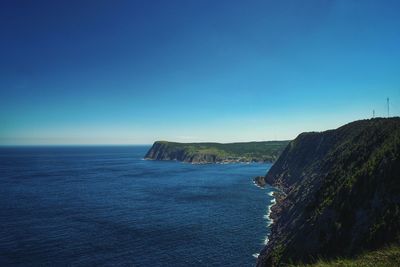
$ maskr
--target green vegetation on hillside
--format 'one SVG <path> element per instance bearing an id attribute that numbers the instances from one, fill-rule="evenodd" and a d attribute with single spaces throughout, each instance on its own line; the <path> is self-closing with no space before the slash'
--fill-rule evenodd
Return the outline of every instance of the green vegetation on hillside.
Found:
<path id="1" fill-rule="evenodd" d="M 291 142 L 265 177 L 265 181 L 280 188 L 288 195 L 273 207 L 273 216 L 277 218 L 271 228 L 270 242 L 259 258 L 258 266 L 280 266 L 285 263 L 312 263 L 316 258 L 333 259 L 340 257 L 351 257 L 363 251 L 375 250 L 400 241 L 400 118 L 392 118 L 386 119 L 378 118 L 353 122 L 334 130 L 301 134 Z"/>
<path id="2" fill-rule="evenodd" d="M 181 143 L 162 141 L 156 141 L 145 157 L 150 159 L 165 160 L 177 160 L 191 162 L 212 162 L 235 161 L 241 161 L 245 162 L 256 161 L 275 161 L 279 156 L 289 142 L 290 141 L 277 141 L 255 142 L 231 143 L 224 144 L 220 143 Z"/>
<path id="3" fill-rule="evenodd" d="M 364 253 L 360 255 L 353 258 L 338 258 L 334 260 L 327 261 L 322 259 L 318 260 L 315 264 L 305 265 L 295 265 L 301 267 L 385 267 L 400 266 L 400 246 L 391 246 L 382 249 L 370 252 Z"/>

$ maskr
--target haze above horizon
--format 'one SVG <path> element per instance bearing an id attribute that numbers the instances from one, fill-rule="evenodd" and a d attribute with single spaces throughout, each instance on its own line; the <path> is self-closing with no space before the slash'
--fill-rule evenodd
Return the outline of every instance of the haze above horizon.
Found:
<path id="1" fill-rule="evenodd" d="M 358 119 L 371 118 L 374 109 L 377 117 L 387 116 L 386 97 L 391 98 L 390 116 L 400 116 L 400 2 L 387 0 L 295 1 L 183 1 L 7 1 L 1 3 L 0 14 L 1 55 L 0 70 L 0 145 L 111 144 L 150 144 L 157 140 L 184 142 L 232 142 L 294 139 L 300 132 L 328 130 Z"/>

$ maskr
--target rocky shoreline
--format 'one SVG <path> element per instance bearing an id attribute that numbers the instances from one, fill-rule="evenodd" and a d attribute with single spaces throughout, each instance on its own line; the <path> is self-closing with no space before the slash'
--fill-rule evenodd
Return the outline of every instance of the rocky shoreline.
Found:
<path id="1" fill-rule="evenodd" d="M 265 187 L 266 183 L 265 181 L 265 177 L 263 176 L 258 176 L 254 178 L 253 181 L 258 187 L 263 187 L 261 188 Z"/>
<path id="2" fill-rule="evenodd" d="M 267 209 L 266 213 L 263 217 L 268 221 L 267 226 L 267 227 L 271 228 L 274 222 L 278 218 L 277 213 L 277 204 L 281 202 L 286 194 L 282 193 L 279 188 L 273 187 L 273 185 L 267 183 L 265 179 L 265 176 L 257 176 L 253 178 L 253 183 L 258 187 L 264 189 L 268 186 L 278 190 L 274 190 L 268 193 L 269 196 L 273 197 L 273 198 L 267 207 Z M 269 242 L 271 233 L 269 233 L 265 238 L 263 243 L 266 247 L 267 246 Z M 253 256 L 257 259 L 258 259 L 260 255 L 264 250 L 259 253 L 254 253 Z"/>
<path id="3" fill-rule="evenodd" d="M 277 213 L 278 213 L 275 207 L 277 203 L 278 203 L 282 202 L 285 197 L 285 193 L 282 190 L 282 188 L 277 187 L 271 184 L 266 181 L 265 176 L 257 176 L 253 178 L 253 181 L 255 185 L 261 188 L 266 188 L 264 187 L 268 185 L 277 189 L 279 190 L 276 190 L 272 191 L 270 195 L 274 198 L 274 202 L 270 207 L 269 218 L 273 221 L 278 218 L 277 217 Z"/>

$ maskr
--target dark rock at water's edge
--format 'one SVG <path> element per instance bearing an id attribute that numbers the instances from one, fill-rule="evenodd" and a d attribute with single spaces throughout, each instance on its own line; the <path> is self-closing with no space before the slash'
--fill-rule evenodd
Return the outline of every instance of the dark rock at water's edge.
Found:
<path id="1" fill-rule="evenodd" d="M 258 176 L 253 179 L 253 180 L 256 185 L 260 187 L 265 187 L 266 183 L 265 181 L 265 177 L 263 176 Z"/>
<path id="2" fill-rule="evenodd" d="M 219 163 L 242 162 L 272 162 L 276 160 L 290 141 L 275 141 L 257 142 L 235 143 L 222 144 L 220 143 L 181 143 L 162 141 L 156 141 L 145 156 L 145 159 L 160 160 L 174 160 L 193 163 Z"/>
<path id="3" fill-rule="evenodd" d="M 387 245 L 400 242 L 400 117 L 386 119 L 380 118 L 352 122 L 337 129 L 323 132 L 313 132 L 301 134 L 289 144 L 265 177 L 265 181 L 283 191 L 286 196 L 278 199 L 272 210 L 273 223 L 268 245 L 261 251 L 257 261 L 257 266 L 282 266 L 286 264 L 311 263 L 317 258 L 333 259 L 337 257 L 352 257 L 361 252 L 382 248 Z"/>

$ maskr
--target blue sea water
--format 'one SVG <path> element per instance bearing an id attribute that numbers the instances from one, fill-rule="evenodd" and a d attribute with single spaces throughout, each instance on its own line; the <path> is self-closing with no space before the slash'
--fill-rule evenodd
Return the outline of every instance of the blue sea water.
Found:
<path id="1" fill-rule="evenodd" d="M 149 146 L 105 146 L 98 147 L 0 147 L 0 266 L 198 266 L 253 266 L 256 260 L 252 255 L 262 249 L 265 237 L 268 233 L 266 214 L 272 197 L 268 195 L 271 189 L 263 190 L 253 185 L 252 178 L 266 173 L 271 164 L 216 164 L 196 165 L 171 161 L 148 161 L 142 159 Z"/>

